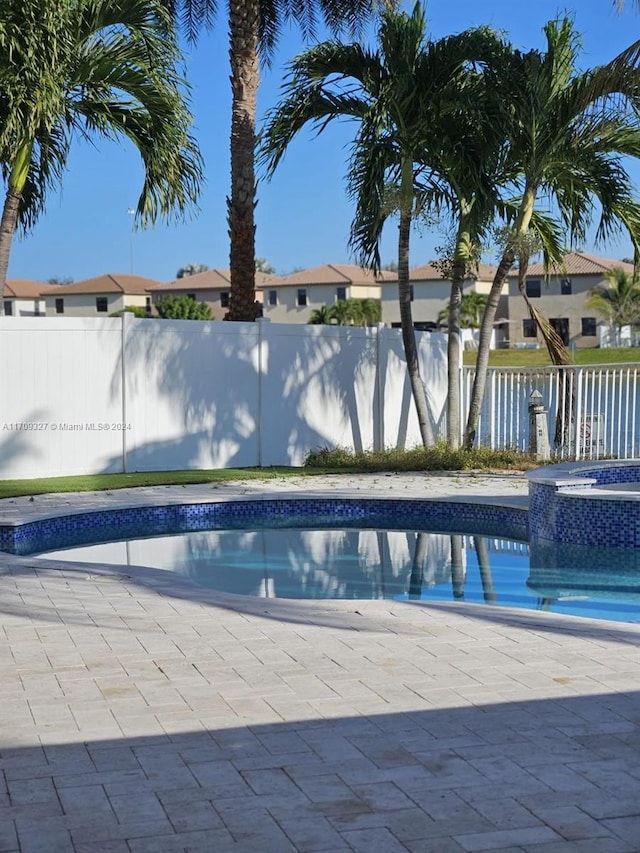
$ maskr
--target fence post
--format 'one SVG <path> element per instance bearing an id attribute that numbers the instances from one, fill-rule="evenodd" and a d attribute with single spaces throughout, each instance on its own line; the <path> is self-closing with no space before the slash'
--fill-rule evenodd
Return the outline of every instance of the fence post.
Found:
<path id="1" fill-rule="evenodd" d="M 536 460 L 543 461 L 550 459 L 550 450 L 548 432 L 547 410 L 544 408 L 542 395 L 538 390 L 534 390 L 531 394 L 529 400 L 529 453 L 534 456 Z"/>
<path id="2" fill-rule="evenodd" d="M 268 331 L 268 325 L 271 322 L 269 318 L 261 317 L 256 320 L 258 327 L 258 389 L 257 410 L 258 438 L 258 456 L 257 463 L 258 467 L 263 467 L 263 436 L 264 432 L 263 417 L 263 405 L 265 372 L 265 360 L 263 355 L 263 351 L 265 344 L 265 338 Z"/>
<path id="3" fill-rule="evenodd" d="M 385 324 L 380 321 L 375 328 L 376 339 L 375 356 L 375 378 L 376 386 L 375 390 L 377 399 L 377 412 L 374 411 L 375 422 L 374 424 L 373 447 L 374 451 L 383 451 L 385 447 L 385 438 L 384 431 L 385 421 L 384 388 L 385 384 L 382 372 L 382 337 Z"/>
<path id="4" fill-rule="evenodd" d="M 127 440 L 128 430 L 124 427 L 127 423 L 127 396 L 126 392 L 127 376 L 126 350 L 128 337 L 133 319 L 133 314 L 126 310 L 121 313 L 121 410 L 123 430 L 121 430 L 122 442 L 122 472 L 127 474 Z"/>

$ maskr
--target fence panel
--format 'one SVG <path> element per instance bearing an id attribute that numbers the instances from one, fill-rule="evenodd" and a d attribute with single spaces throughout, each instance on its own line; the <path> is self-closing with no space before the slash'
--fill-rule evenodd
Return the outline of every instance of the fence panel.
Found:
<path id="1" fill-rule="evenodd" d="M 602 367 L 490 368 L 478 430 L 478 443 L 495 449 L 510 447 L 525 451 L 528 447 L 528 408 L 530 395 L 535 389 L 542 394 L 543 402 L 549 413 L 549 442 L 559 458 L 595 459 L 605 457 L 640 458 L 640 365 L 634 364 Z M 462 381 L 464 409 L 468 411 L 474 375 L 473 368 L 464 368 Z"/>

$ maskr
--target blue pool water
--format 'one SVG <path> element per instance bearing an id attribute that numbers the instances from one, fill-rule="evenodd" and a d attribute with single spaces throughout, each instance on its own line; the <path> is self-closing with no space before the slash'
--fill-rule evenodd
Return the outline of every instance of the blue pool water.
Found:
<path id="1" fill-rule="evenodd" d="M 74 562 L 143 566 L 170 570 L 200 585 L 222 592 L 255 596 L 302 599 L 348 599 L 449 600 L 542 610 L 629 622 L 640 622 L 640 556 L 636 551 L 553 546 L 472 534 L 338 527 L 319 529 L 308 526 L 279 528 L 200 530 L 180 534 L 131 539 L 40 553 L 41 557 Z"/>

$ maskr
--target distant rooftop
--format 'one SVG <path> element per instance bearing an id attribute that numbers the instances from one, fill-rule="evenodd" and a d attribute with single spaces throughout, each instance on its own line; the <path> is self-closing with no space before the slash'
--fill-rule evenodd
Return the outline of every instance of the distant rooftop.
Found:
<path id="1" fill-rule="evenodd" d="M 131 274 L 105 274 L 66 285 L 50 286 L 43 285 L 40 289 L 41 296 L 59 296 L 71 294 L 100 294 L 111 293 L 134 294 L 145 294 L 150 288 L 159 284 L 157 280 Z"/>
<path id="2" fill-rule="evenodd" d="M 615 268 L 621 268 L 630 273 L 634 271 L 633 265 L 620 260 L 606 258 L 583 252 L 574 251 L 566 254 L 562 267 L 553 266 L 550 271 L 552 275 L 568 275 L 591 274 L 600 275 Z M 541 276 L 545 274 L 544 264 L 540 261 L 529 265 L 527 272 L 527 276 Z M 512 271 L 511 275 L 515 275 L 517 271 Z"/>

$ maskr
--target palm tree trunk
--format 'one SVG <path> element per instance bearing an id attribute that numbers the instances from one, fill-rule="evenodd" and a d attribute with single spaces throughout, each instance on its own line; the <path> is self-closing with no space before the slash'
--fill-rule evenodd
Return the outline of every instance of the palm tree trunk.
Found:
<path id="1" fill-rule="evenodd" d="M 21 195 L 13 189 L 10 185 L 7 191 L 0 222 L 0 316 L 4 315 L 4 291 L 7 275 L 12 242 L 18 219 L 19 206 L 21 199 Z"/>
<path id="2" fill-rule="evenodd" d="M 491 342 L 495 319 L 503 287 L 516 256 L 512 250 L 508 250 L 503 254 L 492 284 L 481 322 L 476 360 L 475 372 L 464 437 L 464 446 L 465 450 L 471 450 L 475 442 L 479 419 L 486 386 Z"/>
<path id="3" fill-rule="evenodd" d="M 470 235 L 464 212 L 461 216 L 452 268 L 452 279 L 449 305 L 448 328 L 448 385 L 447 408 L 447 443 L 451 449 L 457 449 L 460 444 L 460 392 L 461 346 L 460 317 L 463 285 L 466 275 L 470 244 Z"/>
<path id="4" fill-rule="evenodd" d="M 429 534 L 422 532 L 417 532 L 411 573 L 409 583 L 409 590 L 408 595 L 410 600 L 419 600 L 421 597 L 423 581 L 423 572 L 428 550 Z"/>
<path id="5" fill-rule="evenodd" d="M 474 536 L 474 543 L 483 593 L 484 601 L 488 603 L 495 603 L 497 600 L 492 575 L 489 556 L 488 542 L 487 538 Z"/>
<path id="6" fill-rule="evenodd" d="M 463 547 L 462 536 L 458 534 L 453 534 L 450 536 L 451 554 L 451 575 L 453 598 L 456 600 L 463 600 L 465 596 L 464 593 L 465 575 L 463 557 Z"/>
<path id="7" fill-rule="evenodd" d="M 260 314 L 255 297 L 255 227 L 254 214 L 256 202 L 255 165 L 256 126 L 256 101 L 259 82 L 258 36 L 259 30 L 259 0 L 231 0 L 229 7 L 230 53 L 232 96 L 231 149 L 231 197 L 227 200 L 230 241 L 230 309 L 225 319 L 237 321 L 253 321 Z"/>
<path id="8" fill-rule="evenodd" d="M 33 143 L 32 139 L 17 144 L 15 148 L 0 224 L 0 315 L 4 315 L 4 292 L 13 237 L 16 229 L 22 195 L 29 173 Z"/>
<path id="9" fill-rule="evenodd" d="M 512 237 L 503 254 L 494 278 L 482 321 L 476 363 L 475 373 L 464 438 L 464 447 L 468 450 L 472 449 L 475 441 L 486 384 L 492 332 L 496 314 L 503 286 L 516 258 L 516 245 L 528 234 L 538 189 L 533 185 L 529 185 L 525 189 L 515 225 L 512 233 Z"/>
<path id="10" fill-rule="evenodd" d="M 399 303 L 402 337 L 408 374 L 419 425 L 422 442 L 425 448 L 435 444 L 430 420 L 425 388 L 421 378 L 414 327 L 413 325 L 409 279 L 409 246 L 411 222 L 411 211 L 401 211 L 400 216 L 398 252 L 398 281 Z"/>

